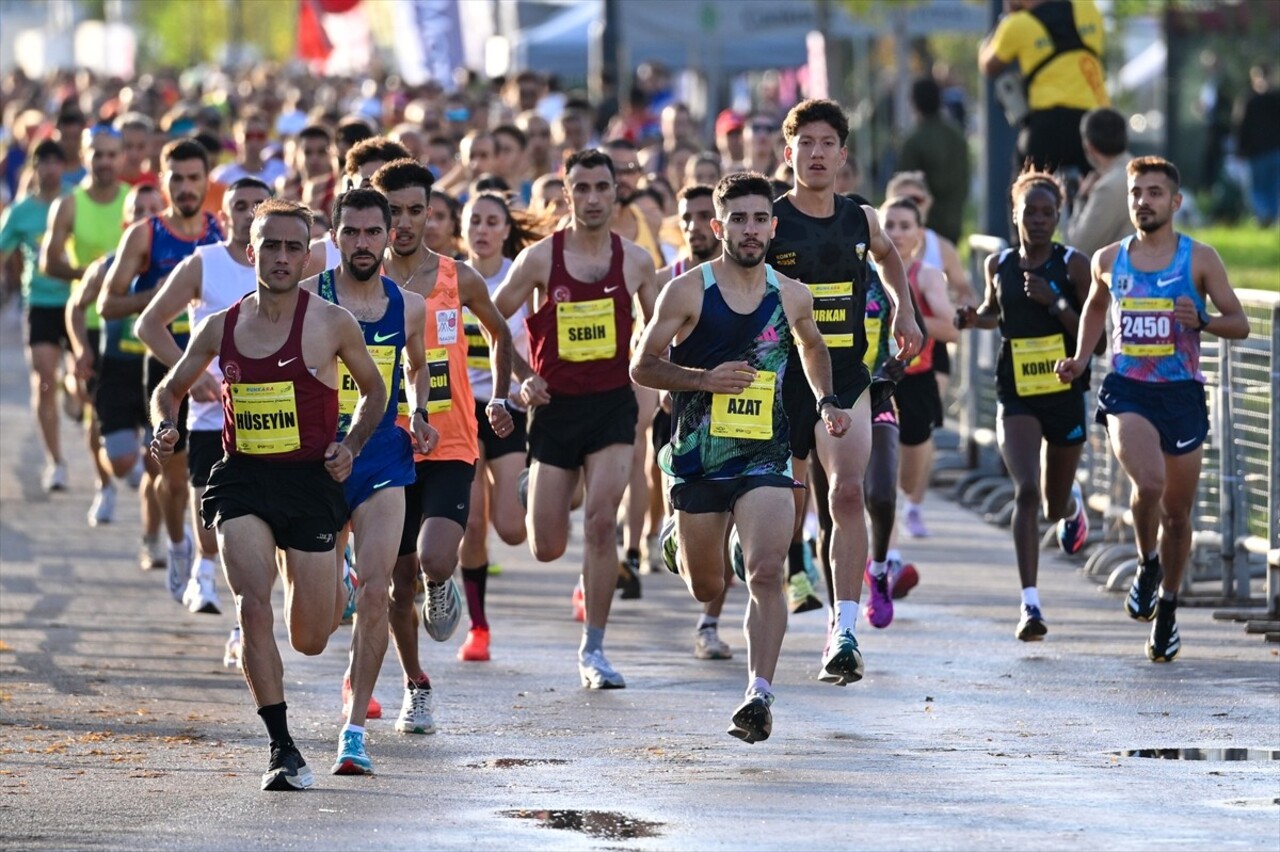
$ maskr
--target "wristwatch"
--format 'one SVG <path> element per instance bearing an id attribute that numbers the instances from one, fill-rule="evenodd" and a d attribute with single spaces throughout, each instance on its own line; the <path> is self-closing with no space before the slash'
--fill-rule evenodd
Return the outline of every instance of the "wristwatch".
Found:
<path id="1" fill-rule="evenodd" d="M 499 405 L 505 408 L 509 408 L 507 398 L 491 398 L 486 404 L 486 409 L 495 404 Z"/>
<path id="2" fill-rule="evenodd" d="M 1071 307 L 1070 303 L 1065 296 L 1060 296 L 1055 302 L 1048 307 L 1048 311 L 1051 316 L 1058 317 L 1064 311 Z"/>
<path id="3" fill-rule="evenodd" d="M 424 423 L 429 423 L 429 417 L 427 409 L 423 407 L 415 408 L 411 416 L 418 415 L 420 414 L 423 417 Z"/>
<path id="4" fill-rule="evenodd" d="M 816 404 L 816 409 L 819 417 L 821 417 L 823 408 L 829 404 L 839 408 L 839 398 L 834 394 L 829 394 L 819 399 Z"/>
<path id="5" fill-rule="evenodd" d="M 1196 331 L 1201 331 L 1205 329 L 1211 320 L 1211 318 L 1206 309 L 1200 308 L 1198 311 L 1198 317 L 1200 324 Z"/>
<path id="6" fill-rule="evenodd" d="M 175 428 L 175 425 L 173 421 L 165 419 L 160 422 L 156 430 L 157 434 L 166 430 Z"/>

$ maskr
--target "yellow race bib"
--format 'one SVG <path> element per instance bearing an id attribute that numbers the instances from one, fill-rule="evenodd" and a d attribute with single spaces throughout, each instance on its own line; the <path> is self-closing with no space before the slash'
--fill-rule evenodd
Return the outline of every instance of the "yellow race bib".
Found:
<path id="1" fill-rule="evenodd" d="M 556 305 L 557 315 L 557 337 L 559 356 L 562 360 L 578 362 L 610 359 L 618 354 L 617 334 L 614 316 L 614 303 L 611 298 L 578 302 L 561 302 Z"/>
<path id="2" fill-rule="evenodd" d="M 1018 396 L 1025 397 L 1070 391 L 1070 386 L 1059 381 L 1054 368 L 1058 361 L 1065 358 L 1065 342 L 1061 333 L 1038 338 L 1011 338 L 1011 348 L 1015 385 Z"/>
<path id="3" fill-rule="evenodd" d="M 1141 357 L 1160 357 L 1174 354 L 1174 303 L 1172 299 L 1152 298 L 1125 298 L 1120 301 L 1121 351 L 1123 355 Z"/>
<path id="4" fill-rule="evenodd" d="M 170 325 L 170 329 L 173 334 L 188 334 L 191 329 L 190 321 L 188 313 L 185 310 L 181 315 L 174 320 Z"/>
<path id="5" fill-rule="evenodd" d="M 290 452 L 301 448 L 293 381 L 259 384 L 234 383 L 230 385 L 235 422 L 237 451 L 247 454 L 270 454 Z"/>
<path id="6" fill-rule="evenodd" d="M 448 350 L 444 348 L 426 349 L 426 359 L 430 374 L 430 392 L 426 407 L 429 415 L 452 410 L 450 377 L 448 359 Z"/>
<path id="7" fill-rule="evenodd" d="M 852 348 L 854 344 L 853 312 L 853 282 L 832 283 L 808 284 L 813 296 L 813 312 L 815 323 L 829 348 Z"/>
<path id="8" fill-rule="evenodd" d="M 353 415 L 360 396 L 359 388 L 344 363 L 339 358 L 338 365 L 339 386 L 338 393 L 339 415 L 349 417 Z M 367 347 L 381 375 L 389 394 L 391 390 L 396 357 L 396 346 L 373 346 Z"/>
<path id="9" fill-rule="evenodd" d="M 710 429 L 710 434 L 715 437 L 755 440 L 766 440 L 773 437 L 773 408 L 775 393 L 776 373 L 769 371 L 758 371 L 754 380 L 741 394 L 713 394 Z"/>
<path id="10" fill-rule="evenodd" d="M 466 363 L 468 368 L 487 371 L 491 370 L 489 344 L 481 329 L 478 319 L 467 309 L 463 307 L 463 325 L 465 338 L 468 346 L 468 350 Z"/>

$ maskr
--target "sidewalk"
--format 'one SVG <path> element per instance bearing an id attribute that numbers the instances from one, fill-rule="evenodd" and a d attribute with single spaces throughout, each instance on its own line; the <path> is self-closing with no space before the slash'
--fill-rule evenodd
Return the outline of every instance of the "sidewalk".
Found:
<path id="1" fill-rule="evenodd" d="M 142 573 L 136 564 L 137 506 L 132 492 L 122 488 L 116 524 L 96 530 L 86 526 L 92 475 L 76 429 L 64 426 L 72 489 L 50 498 L 38 489 L 41 460 L 28 410 L 20 338 L 7 326 L 0 337 L 0 815 L 6 848 L 331 848 L 782 849 L 1275 848 L 1280 829 L 1280 762 L 1182 762 L 1118 756 L 1117 751 L 1161 748 L 1280 749 L 1280 659 L 1275 648 L 1198 608 L 1179 612 L 1183 652 L 1173 665 L 1149 664 L 1143 650 L 1148 628 L 1124 617 L 1121 602 L 1078 574 L 1078 563 L 1046 554 L 1039 586 L 1051 632 L 1043 644 L 1015 641 L 1019 590 L 1009 536 L 934 492 L 925 507 L 933 537 L 903 548 L 923 578 L 886 631 L 859 624 L 867 678 L 845 689 L 816 681 L 825 624 L 821 612 L 793 616 L 780 661 L 772 739 L 750 747 L 724 733 L 745 685 L 744 586 L 733 588 L 720 631 L 736 652 L 731 662 L 702 662 L 691 657 L 697 607 L 677 579 L 645 575 L 643 600 L 615 602 L 606 647 L 629 688 L 604 693 L 580 689 L 574 659 L 580 628 L 569 616 L 580 535 L 556 565 L 537 565 L 524 548 L 494 547 L 505 571 L 489 580 L 494 662 L 463 665 L 454 656 L 465 629 L 443 646 L 421 639 L 435 694 L 438 735 L 412 738 L 391 730 L 401 691 L 397 661 L 390 652 L 376 691 L 386 713 L 368 726 L 374 778 L 330 777 L 340 722 L 339 686 L 351 630 L 343 626 L 322 656 L 308 659 L 290 651 L 277 613 L 291 726 L 318 784 L 303 796 L 258 792 L 268 752 L 243 679 L 220 664 L 231 616 L 190 615 L 167 596 L 163 571 Z"/>

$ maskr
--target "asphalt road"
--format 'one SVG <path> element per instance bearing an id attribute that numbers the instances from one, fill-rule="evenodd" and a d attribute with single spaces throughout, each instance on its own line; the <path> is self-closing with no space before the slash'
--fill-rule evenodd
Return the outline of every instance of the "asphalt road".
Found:
<path id="1" fill-rule="evenodd" d="M 244 848 L 901 849 L 1276 849 L 1280 839 L 1280 761 L 1165 761 L 1122 754 L 1140 749 L 1280 749 L 1280 662 L 1276 648 L 1197 608 L 1180 611 L 1183 653 L 1173 665 L 1151 665 L 1142 652 L 1147 630 L 1061 556 L 1046 556 L 1040 589 L 1051 632 L 1044 643 L 1016 642 L 1017 583 L 1009 537 L 935 493 L 926 507 L 933 537 L 908 546 L 923 578 L 886 631 L 859 624 L 868 673 L 861 683 L 842 689 L 816 681 L 824 621 L 820 612 L 792 617 L 776 682 L 773 738 L 752 747 L 728 736 L 725 728 L 745 684 L 741 584 L 732 590 L 721 631 L 737 653 L 732 661 L 704 662 L 691 658 L 695 606 L 677 579 L 646 575 L 643 600 L 616 602 L 605 647 L 629 684 L 625 691 L 589 692 L 579 687 L 574 656 L 579 634 L 568 605 L 580 550 L 552 566 L 537 565 L 524 549 L 494 548 L 505 570 L 489 581 L 494 661 L 462 664 L 454 657 L 463 631 L 443 646 L 421 639 L 436 695 L 437 735 L 407 737 L 391 730 L 401 688 L 395 654 L 389 654 L 376 692 L 389 717 L 369 724 L 375 777 L 330 777 L 340 720 L 339 688 L 351 628 L 341 627 L 322 656 L 307 659 L 289 650 L 277 618 L 293 733 L 318 778 L 314 790 L 294 795 L 258 791 L 267 756 L 265 736 L 242 679 L 220 665 L 230 616 L 190 615 L 165 594 L 163 572 L 142 572 L 136 564 L 137 508 L 131 492 L 123 492 L 115 524 L 91 530 L 84 520 L 91 494 L 89 466 L 70 422 L 62 429 L 71 465 L 71 490 L 51 497 L 38 488 L 41 460 L 29 415 L 19 337 L 6 318 L 0 344 L 0 842 L 3 848 L 239 849 Z"/>

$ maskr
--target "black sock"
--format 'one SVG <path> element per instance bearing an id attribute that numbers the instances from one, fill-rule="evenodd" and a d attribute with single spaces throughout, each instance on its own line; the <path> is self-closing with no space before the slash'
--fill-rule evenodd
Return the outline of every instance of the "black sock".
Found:
<path id="1" fill-rule="evenodd" d="M 267 729 L 272 745 L 292 746 L 293 742 L 288 731 L 286 715 L 287 705 L 284 701 L 277 704 L 260 707 L 257 712 L 262 719 Z"/>
<path id="2" fill-rule="evenodd" d="M 626 561 L 629 563 L 638 563 L 640 559 L 640 551 L 636 548 L 628 548 L 626 552 Z"/>
<path id="3" fill-rule="evenodd" d="M 788 576 L 793 576 L 804 572 L 804 554 L 805 542 L 802 540 L 790 544 L 788 552 Z"/>
<path id="4" fill-rule="evenodd" d="M 477 568 L 461 568 L 469 615 L 472 626 L 481 629 L 488 629 L 488 624 L 485 612 L 485 595 L 488 572 L 488 563 Z"/>

